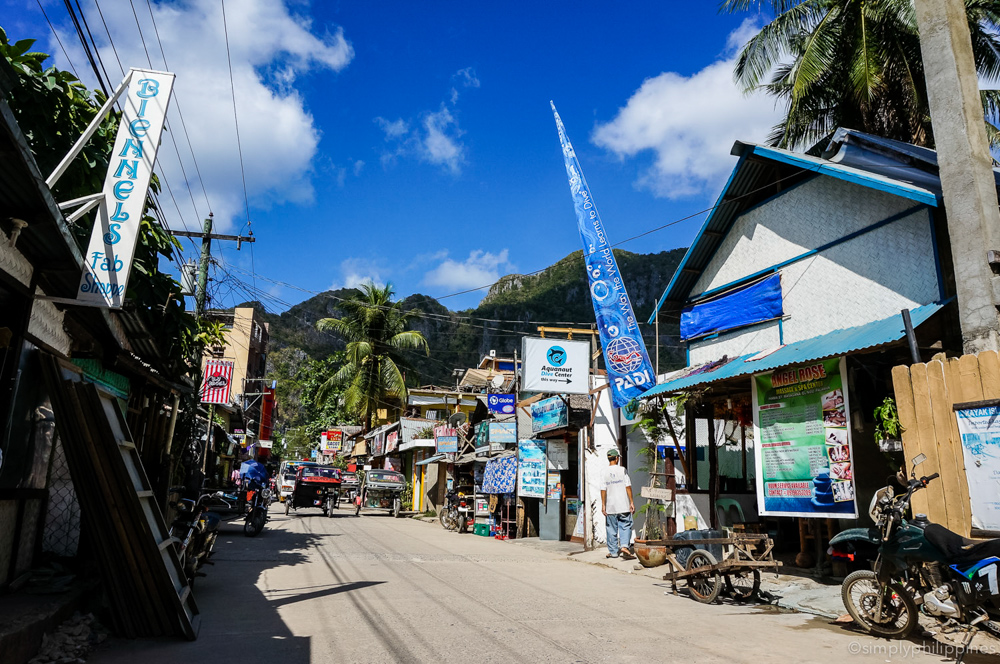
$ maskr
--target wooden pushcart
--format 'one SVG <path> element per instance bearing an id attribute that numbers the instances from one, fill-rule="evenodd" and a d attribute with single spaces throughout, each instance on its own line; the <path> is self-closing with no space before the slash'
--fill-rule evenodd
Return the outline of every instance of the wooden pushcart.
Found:
<path id="1" fill-rule="evenodd" d="M 685 580 L 691 597 L 703 603 L 711 603 L 716 600 L 725 584 L 727 593 L 736 601 L 750 601 L 760 594 L 760 569 L 771 568 L 776 572 L 782 563 L 773 558 L 773 542 L 766 534 L 734 533 L 730 537 L 683 540 L 674 538 L 648 542 L 649 545 L 665 546 L 667 571 L 663 578 L 671 582 L 673 592 L 677 595 L 677 580 Z M 683 566 L 676 557 L 676 549 L 694 548 Z M 721 545 L 723 549 L 723 558 L 719 561 L 706 547 Z"/>

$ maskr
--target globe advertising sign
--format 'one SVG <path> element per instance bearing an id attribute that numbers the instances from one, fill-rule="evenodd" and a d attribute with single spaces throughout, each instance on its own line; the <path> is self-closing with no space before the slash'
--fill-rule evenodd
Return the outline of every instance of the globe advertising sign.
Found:
<path id="1" fill-rule="evenodd" d="M 565 165 L 584 249 L 584 257 L 597 324 L 605 357 L 614 407 L 620 408 L 656 385 L 656 379 L 636 319 L 606 233 L 574 150 L 567 136 L 561 119 L 552 103 L 552 108 L 564 156 Z"/>
<path id="2" fill-rule="evenodd" d="M 174 74 L 132 68 L 127 94 L 121 98 L 122 114 L 103 189 L 104 200 L 100 203 L 90 239 L 76 299 L 114 308 L 122 307 L 139 231 L 144 207 L 174 79 Z"/>
<path id="3" fill-rule="evenodd" d="M 522 354 L 524 358 L 522 365 L 523 378 L 522 389 L 529 392 L 535 392 L 569 394 L 588 394 L 590 390 L 589 374 L 590 370 L 590 341 L 555 340 L 537 337 L 524 337 L 522 343 Z"/>
<path id="4" fill-rule="evenodd" d="M 490 413 L 499 414 L 514 414 L 516 399 L 514 394 L 490 394 L 487 398 L 487 405 Z"/>

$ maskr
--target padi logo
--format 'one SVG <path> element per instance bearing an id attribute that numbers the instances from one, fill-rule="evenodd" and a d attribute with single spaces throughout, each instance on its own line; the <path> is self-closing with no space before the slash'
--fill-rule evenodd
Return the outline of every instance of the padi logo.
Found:
<path id="1" fill-rule="evenodd" d="M 566 361 L 567 357 L 565 349 L 559 346 L 551 346 L 547 352 L 546 357 L 551 366 L 556 367 L 561 367 Z"/>

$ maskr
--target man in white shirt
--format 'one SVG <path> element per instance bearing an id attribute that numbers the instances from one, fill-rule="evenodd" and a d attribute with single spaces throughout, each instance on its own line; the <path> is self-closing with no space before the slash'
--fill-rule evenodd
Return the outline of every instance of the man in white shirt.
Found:
<path id="1" fill-rule="evenodd" d="M 620 456 L 617 449 L 612 448 L 607 453 L 610 465 L 602 471 L 600 485 L 602 504 L 602 511 L 606 518 L 607 547 L 609 552 L 606 558 L 616 558 L 620 556 L 630 560 L 633 556 L 628 548 L 631 542 L 634 507 L 630 480 L 624 468 L 619 465 Z"/>

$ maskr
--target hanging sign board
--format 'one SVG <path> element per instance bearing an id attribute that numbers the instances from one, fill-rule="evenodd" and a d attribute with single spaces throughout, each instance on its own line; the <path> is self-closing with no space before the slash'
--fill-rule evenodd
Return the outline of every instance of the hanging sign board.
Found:
<path id="1" fill-rule="evenodd" d="M 555 340 L 537 337 L 523 337 L 522 347 L 524 359 L 522 364 L 523 378 L 522 390 L 529 392 L 558 393 L 567 394 L 589 394 L 590 388 L 589 378 L 590 366 L 590 343 L 586 341 Z"/>
<path id="2" fill-rule="evenodd" d="M 173 73 L 133 69 L 127 93 L 120 98 L 123 111 L 103 189 L 104 200 L 100 203 L 84 262 L 84 268 L 77 294 L 77 300 L 99 303 L 103 306 L 119 308 L 123 303 L 148 190 L 174 79 Z"/>
<path id="3" fill-rule="evenodd" d="M 545 498 L 547 474 L 546 467 L 546 440 L 521 440 L 518 444 L 517 491 L 518 497 Z"/>
<path id="4" fill-rule="evenodd" d="M 640 493 L 641 497 L 649 499 L 669 501 L 672 500 L 672 491 L 665 488 L 658 488 L 646 486 L 642 486 L 640 489 Z"/>
<path id="5" fill-rule="evenodd" d="M 269 440 L 259 440 L 258 442 L 260 449 L 271 449 L 273 446 L 273 441 Z"/>
<path id="6" fill-rule="evenodd" d="M 547 451 L 548 466 L 549 470 L 569 470 L 568 450 L 568 446 L 566 442 L 560 441 L 549 441 Z"/>
<path id="7" fill-rule="evenodd" d="M 539 433 L 568 426 L 568 408 L 566 402 L 560 397 L 553 397 L 531 404 L 532 433 Z"/>
<path id="8" fill-rule="evenodd" d="M 489 412 L 496 414 L 513 414 L 515 409 L 516 399 L 514 394 L 490 394 L 487 398 L 487 404 Z"/>
<path id="9" fill-rule="evenodd" d="M 490 422 L 488 428 L 489 448 L 491 452 L 502 452 L 507 444 L 512 444 L 517 442 L 517 426 L 515 422 Z"/>
<path id="10" fill-rule="evenodd" d="M 437 453 L 445 453 L 458 454 L 458 433 L 456 429 L 445 426 L 441 426 L 434 429 L 434 439 Z"/>
<path id="11" fill-rule="evenodd" d="M 220 360 L 207 360 L 205 368 L 203 382 L 201 389 L 201 403 L 224 405 L 229 403 L 234 363 L 230 361 Z"/>
<path id="12" fill-rule="evenodd" d="M 992 406 L 963 408 L 961 403 L 955 406 L 968 483 L 972 515 L 972 528 L 984 530 L 1000 530 L 1000 402 Z"/>
<path id="13" fill-rule="evenodd" d="M 755 456 L 757 495 L 760 515 L 833 518 L 857 517 L 851 432 L 848 424 L 850 411 L 844 382 L 845 366 L 843 358 L 834 358 L 806 365 L 780 369 L 753 377 L 754 439 L 758 443 Z"/>
<path id="14" fill-rule="evenodd" d="M 321 440 L 322 446 L 321 448 L 323 452 L 339 452 L 342 444 L 343 432 L 339 430 L 332 430 L 321 433 Z"/>

